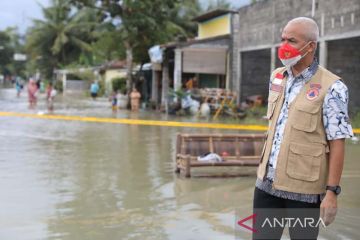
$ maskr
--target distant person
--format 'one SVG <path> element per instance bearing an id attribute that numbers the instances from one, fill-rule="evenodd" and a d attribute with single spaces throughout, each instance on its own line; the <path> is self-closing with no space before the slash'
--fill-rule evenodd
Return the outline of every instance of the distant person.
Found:
<path id="1" fill-rule="evenodd" d="M 41 93 L 44 93 L 46 89 L 45 88 L 45 83 L 42 81 L 40 81 L 40 87 L 39 88 Z"/>
<path id="2" fill-rule="evenodd" d="M 32 109 L 36 107 L 37 101 L 37 96 L 38 88 L 34 79 L 30 78 L 29 81 L 27 88 L 28 92 L 28 94 L 29 108 Z"/>
<path id="3" fill-rule="evenodd" d="M 112 111 L 115 112 L 117 111 L 118 94 L 117 91 L 113 91 L 113 92 L 109 98 L 109 100 L 111 103 L 112 107 Z"/>
<path id="4" fill-rule="evenodd" d="M 135 87 L 134 87 L 132 92 L 130 94 L 131 106 L 131 110 L 133 111 L 137 111 L 139 110 L 140 102 L 141 95 L 140 92 L 139 93 Z"/>
<path id="5" fill-rule="evenodd" d="M 46 97 L 48 110 L 49 112 L 53 112 L 54 110 L 54 99 L 57 93 L 57 92 L 53 86 L 53 84 L 54 83 L 50 82 L 47 87 L 46 92 Z"/>
<path id="6" fill-rule="evenodd" d="M 90 89 L 91 97 L 94 99 L 92 100 L 96 100 L 97 96 L 98 96 L 99 86 L 97 82 L 95 81 L 94 80 L 90 87 Z"/>
<path id="7" fill-rule="evenodd" d="M 13 85 L 16 81 L 16 76 L 11 76 L 11 79 L 10 80 Z"/>
<path id="8" fill-rule="evenodd" d="M 22 81 L 20 77 L 16 77 L 15 84 L 16 91 L 17 93 L 17 97 L 19 98 L 21 94 L 21 92 L 23 88 L 23 86 Z"/>
<path id="9" fill-rule="evenodd" d="M 185 86 L 187 91 L 188 90 L 192 90 L 194 86 L 194 78 L 190 78 L 186 83 Z"/>
<path id="10" fill-rule="evenodd" d="M 39 79 L 40 80 L 36 80 L 36 83 L 37 89 L 41 91 L 41 80 Z"/>

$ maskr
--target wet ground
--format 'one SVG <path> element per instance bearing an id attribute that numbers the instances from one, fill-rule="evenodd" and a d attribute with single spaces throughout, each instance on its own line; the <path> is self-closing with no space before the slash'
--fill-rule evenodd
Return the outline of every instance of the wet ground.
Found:
<path id="1" fill-rule="evenodd" d="M 255 168 L 215 169 L 204 169 L 196 171 L 193 178 L 187 179 L 177 175 L 173 171 L 175 140 L 176 132 L 221 132 L 230 133 L 234 131 L 148 126 L 134 126 L 105 123 L 89 123 L 83 122 L 7 117 L 0 117 L 0 240 L 27 239 L 158 239 L 236 239 L 234 230 L 236 221 L 249 215 L 251 211 L 255 176 Z M 346 163 L 342 180 L 343 191 L 339 199 L 339 213 L 335 223 L 326 229 L 321 229 L 320 239 L 360 239 L 359 229 L 360 189 L 360 145 L 348 142 L 346 150 Z M 175 119 L 158 113 L 142 111 L 136 115 L 122 109 L 113 115 L 106 99 L 94 101 L 83 97 L 75 99 L 57 96 L 54 114 L 105 117 L 171 120 Z M 43 95 L 36 110 L 27 110 L 26 95 L 16 99 L 14 90 L 0 89 L 0 111 L 40 113 L 47 112 Z M 250 234 L 245 231 L 238 235 L 237 239 L 250 239 Z"/>

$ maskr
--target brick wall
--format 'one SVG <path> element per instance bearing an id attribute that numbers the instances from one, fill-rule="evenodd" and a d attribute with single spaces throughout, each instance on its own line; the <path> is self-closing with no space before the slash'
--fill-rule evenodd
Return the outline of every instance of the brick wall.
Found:
<path id="1" fill-rule="evenodd" d="M 233 45 L 237 47 L 233 49 L 232 66 L 232 87 L 238 91 L 241 99 L 253 94 L 259 94 L 267 89 L 267 84 L 264 84 L 264 78 L 267 82 L 270 74 L 270 63 L 271 59 L 270 48 L 275 47 L 280 43 L 280 36 L 283 28 L 289 20 L 301 16 L 311 17 L 312 13 L 312 0 L 263 0 L 239 9 L 239 20 L 237 24 L 233 24 L 234 29 L 233 32 L 238 35 L 232 37 Z M 360 53 L 359 49 L 360 39 L 360 0 L 316 0 L 314 20 L 318 23 L 320 32 L 320 41 L 326 41 L 328 44 L 327 63 L 327 68 L 337 74 L 342 76 L 345 80 L 350 89 L 350 109 L 360 109 L 360 95 L 355 93 L 360 92 Z M 282 65 L 276 55 L 274 66 L 278 67 Z M 236 54 L 241 53 L 241 58 L 237 61 Z M 319 58 L 319 46 L 316 56 Z M 263 95 L 267 97 L 267 92 Z"/>
<path id="2" fill-rule="evenodd" d="M 240 43 L 241 48 L 257 47 L 275 44 L 280 42 L 280 34 L 287 22 L 293 18 L 301 16 L 311 17 L 312 9 L 312 0 L 265 0 L 239 9 L 240 21 L 239 27 Z M 323 34 L 323 38 L 329 38 L 338 35 L 348 34 L 350 32 L 360 31 L 360 0 L 317 0 L 316 9 L 314 18 L 318 24 L 320 29 Z"/>
<path id="3" fill-rule="evenodd" d="M 259 95 L 267 96 L 268 92 L 269 81 L 270 63 L 270 49 L 264 49 L 266 50 L 261 50 L 245 52 L 241 53 L 241 60 L 242 64 L 241 71 L 242 75 L 241 76 L 242 80 L 241 85 L 242 92 L 241 101 L 243 101 L 247 96 L 256 95 L 261 94 Z"/>
<path id="4" fill-rule="evenodd" d="M 331 41 L 328 42 L 328 58 L 327 60 L 328 64 L 327 68 L 335 74 L 339 76 L 343 79 L 349 90 L 350 99 L 349 100 L 349 107 L 351 111 L 360 110 L 360 93 L 359 95 L 360 87 L 360 37 L 347 39 Z"/>

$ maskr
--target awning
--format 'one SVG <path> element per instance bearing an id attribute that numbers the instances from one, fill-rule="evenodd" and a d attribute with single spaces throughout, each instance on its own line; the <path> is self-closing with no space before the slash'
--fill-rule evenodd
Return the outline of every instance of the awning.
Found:
<path id="1" fill-rule="evenodd" d="M 220 74 L 225 75 L 226 73 L 227 48 L 186 48 L 182 49 L 182 53 L 183 51 L 182 60 L 183 60 L 182 64 L 184 73 L 193 73 L 216 74 Z"/>

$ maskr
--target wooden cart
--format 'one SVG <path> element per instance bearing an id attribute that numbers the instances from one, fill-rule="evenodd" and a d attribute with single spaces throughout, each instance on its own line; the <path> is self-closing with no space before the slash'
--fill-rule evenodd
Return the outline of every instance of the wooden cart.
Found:
<path id="1" fill-rule="evenodd" d="M 191 177 L 191 167 L 220 166 L 258 166 L 261 156 L 261 154 L 265 139 L 265 134 L 195 134 L 177 133 L 175 172 L 179 173 L 184 172 L 186 177 Z M 215 153 L 222 157 L 223 161 L 219 162 L 206 162 L 197 160 L 197 157 L 208 152 Z"/>

